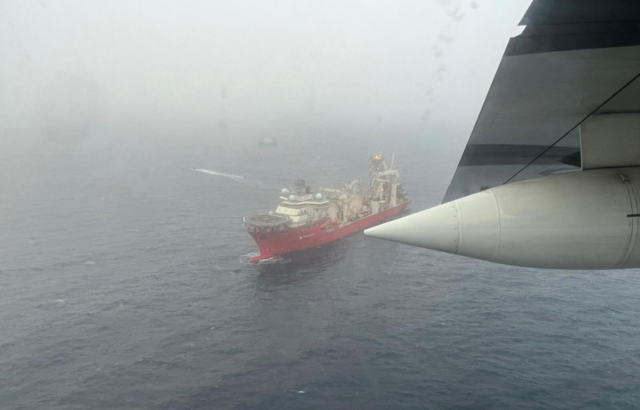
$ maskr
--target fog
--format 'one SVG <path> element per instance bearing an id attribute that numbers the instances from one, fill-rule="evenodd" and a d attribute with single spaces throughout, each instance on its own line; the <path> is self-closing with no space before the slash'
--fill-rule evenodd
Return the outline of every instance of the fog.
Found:
<path id="1" fill-rule="evenodd" d="M 42 170 L 43 164 L 58 163 L 63 169 L 80 157 L 104 163 L 114 161 L 114 153 L 153 150 L 174 153 L 186 147 L 240 150 L 266 135 L 291 144 L 307 139 L 326 139 L 339 146 L 340 141 L 372 139 L 415 144 L 435 152 L 433 158 L 453 171 L 477 116 L 509 37 L 518 34 L 517 24 L 530 1 L 467 0 L 393 1 L 179 1 L 15 1 L 0 3 L 0 158 L 4 175 L 14 180 L 29 170 Z"/>

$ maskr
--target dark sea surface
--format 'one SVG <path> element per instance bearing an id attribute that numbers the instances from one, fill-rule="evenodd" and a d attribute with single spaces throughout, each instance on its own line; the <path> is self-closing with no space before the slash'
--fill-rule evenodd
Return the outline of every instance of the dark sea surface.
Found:
<path id="1" fill-rule="evenodd" d="M 105 154 L 95 152 L 42 162 L 28 175 L 6 172 L 0 200 L 0 409 L 625 409 L 640 408 L 640 272 L 636 270 L 595 272 L 532 270 L 497 265 L 368 238 L 359 233 L 320 248 L 301 252 L 270 263 L 251 265 L 245 261 L 257 248 L 240 224 L 242 215 L 274 208 L 280 188 L 303 176 L 312 186 L 338 184 L 351 177 L 366 177 L 368 156 L 378 147 L 375 142 L 350 142 L 315 139 L 305 142 L 280 141 L 279 147 L 260 149 L 252 143 L 239 147 L 195 146 L 174 155 L 149 152 L 119 153 L 106 162 L 93 161 Z M 445 168 L 435 152 L 406 142 L 394 148 L 415 211 L 438 204 L 449 182 L 455 163 Z M 204 169 L 230 176 L 213 175 L 193 170 Z"/>

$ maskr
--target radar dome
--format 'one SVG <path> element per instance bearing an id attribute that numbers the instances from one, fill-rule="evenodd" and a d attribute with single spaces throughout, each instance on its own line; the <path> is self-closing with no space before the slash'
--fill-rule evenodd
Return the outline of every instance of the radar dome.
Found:
<path id="1" fill-rule="evenodd" d="M 289 201 L 293 201 L 294 199 L 294 195 L 290 195 L 289 197 Z"/>
<path id="2" fill-rule="evenodd" d="M 315 196 L 315 197 L 317 200 L 321 200 L 322 199 L 322 195 L 321 193 L 317 193 Z"/>
<path id="3" fill-rule="evenodd" d="M 282 194 L 285 195 L 289 195 L 290 192 L 289 191 L 287 188 L 283 188 L 281 191 Z"/>

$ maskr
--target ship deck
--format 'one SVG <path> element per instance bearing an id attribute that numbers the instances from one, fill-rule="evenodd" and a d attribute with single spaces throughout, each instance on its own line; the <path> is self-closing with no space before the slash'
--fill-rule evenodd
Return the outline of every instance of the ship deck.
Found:
<path id="1" fill-rule="evenodd" d="M 288 222 L 289 218 L 285 215 L 271 214 L 257 214 L 249 216 L 243 218 L 243 222 L 248 225 L 260 228 L 273 227 L 285 224 Z"/>

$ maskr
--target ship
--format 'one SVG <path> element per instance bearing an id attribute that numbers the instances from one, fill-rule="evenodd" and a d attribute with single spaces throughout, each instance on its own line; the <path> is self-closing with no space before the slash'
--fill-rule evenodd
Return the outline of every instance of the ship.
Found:
<path id="1" fill-rule="evenodd" d="M 348 181 L 342 188 L 321 188 L 315 194 L 303 179 L 295 179 L 292 191 L 283 187 L 276 210 L 261 214 L 254 214 L 243 218 L 244 227 L 257 243 L 260 253 L 250 258 L 252 263 L 309 248 L 318 247 L 375 225 L 388 218 L 394 216 L 409 206 L 411 201 L 400 179 L 399 168 L 393 165 L 393 155 L 389 167 L 381 155 L 372 155 L 369 160 L 369 188 L 359 189 L 360 181 L 356 179 Z"/>
<path id="2" fill-rule="evenodd" d="M 277 141 L 275 138 L 267 137 L 263 137 L 259 139 L 258 144 L 260 146 L 275 146 L 277 145 Z"/>

